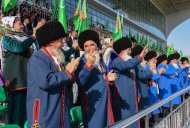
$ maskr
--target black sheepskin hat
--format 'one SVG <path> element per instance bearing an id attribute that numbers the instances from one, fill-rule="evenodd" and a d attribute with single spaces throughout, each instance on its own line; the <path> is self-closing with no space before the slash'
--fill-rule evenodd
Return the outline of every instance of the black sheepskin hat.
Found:
<path id="1" fill-rule="evenodd" d="M 174 54 L 176 55 L 176 59 L 179 59 L 180 58 L 180 54 L 177 52 Z"/>
<path id="2" fill-rule="evenodd" d="M 64 37 L 68 36 L 67 35 L 65 32 L 65 31 L 61 23 L 57 21 L 51 21 L 45 24 L 36 31 L 36 38 L 40 46 L 43 46 L 51 42 L 61 38 Z"/>
<path id="3" fill-rule="evenodd" d="M 141 45 L 137 45 L 132 49 L 131 56 L 133 57 L 138 55 L 142 52 L 143 48 Z"/>
<path id="4" fill-rule="evenodd" d="M 78 42 L 79 46 L 83 51 L 84 49 L 84 44 L 85 42 L 90 40 L 94 41 L 97 45 L 99 48 L 100 46 L 100 42 L 99 35 L 96 31 L 89 29 L 87 30 L 86 30 L 80 33 L 78 38 Z"/>
<path id="5" fill-rule="evenodd" d="M 179 58 L 178 54 L 174 53 L 172 55 L 171 53 L 168 57 L 168 63 L 170 63 L 170 61 L 175 59 L 179 59 L 178 56 Z"/>
<path id="6" fill-rule="evenodd" d="M 167 60 L 167 55 L 165 54 L 163 54 L 158 57 L 157 58 L 157 65 L 158 65 L 164 61 Z"/>
<path id="7" fill-rule="evenodd" d="M 188 58 L 186 57 L 182 57 L 181 59 L 182 65 L 186 60 L 188 63 Z"/>
<path id="8" fill-rule="evenodd" d="M 128 49 L 126 48 L 131 48 L 132 46 L 132 41 L 126 37 L 123 37 L 114 42 L 113 47 L 114 51 L 118 54 L 122 51 Z"/>
<path id="9" fill-rule="evenodd" d="M 150 51 L 145 55 L 144 60 L 147 61 L 157 56 L 157 53 L 153 50 Z"/>

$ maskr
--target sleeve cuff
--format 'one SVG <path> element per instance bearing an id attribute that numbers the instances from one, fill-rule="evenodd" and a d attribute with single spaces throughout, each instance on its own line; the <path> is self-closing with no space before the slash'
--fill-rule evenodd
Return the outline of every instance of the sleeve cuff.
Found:
<path id="1" fill-rule="evenodd" d="M 70 78 L 71 79 L 73 79 L 73 77 L 71 73 L 67 70 L 65 70 L 68 75 Z"/>
<path id="2" fill-rule="evenodd" d="M 92 71 L 93 67 L 94 66 L 90 67 L 86 65 L 88 64 L 85 64 L 85 66 L 88 70 Z"/>

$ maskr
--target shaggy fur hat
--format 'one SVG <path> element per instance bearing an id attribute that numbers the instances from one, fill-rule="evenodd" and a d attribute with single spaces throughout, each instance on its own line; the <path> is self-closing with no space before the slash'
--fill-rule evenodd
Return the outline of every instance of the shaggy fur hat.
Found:
<path id="1" fill-rule="evenodd" d="M 186 60 L 188 63 L 188 58 L 186 57 L 182 57 L 181 59 L 182 65 Z"/>
<path id="2" fill-rule="evenodd" d="M 90 30 L 86 30 L 80 33 L 78 38 L 78 42 L 79 46 L 83 51 L 84 49 L 84 44 L 85 42 L 90 40 L 94 41 L 97 45 L 99 48 L 100 46 L 100 42 L 99 35 L 96 31 L 92 30 L 88 29 Z"/>
<path id="3" fill-rule="evenodd" d="M 179 59 L 178 56 L 179 58 L 178 54 L 174 53 L 172 55 L 171 53 L 168 57 L 168 63 L 170 63 L 170 61 L 175 59 Z"/>
<path id="4" fill-rule="evenodd" d="M 138 55 L 142 52 L 143 48 L 141 45 L 137 45 L 132 49 L 131 56 L 133 57 Z"/>
<path id="5" fill-rule="evenodd" d="M 51 42 L 61 38 L 64 37 L 68 36 L 67 35 L 65 32 L 65 31 L 61 23 L 57 21 L 51 21 L 45 24 L 36 31 L 36 38 L 40 46 L 43 46 Z"/>
<path id="6" fill-rule="evenodd" d="M 157 65 L 158 65 L 164 61 L 167 60 L 167 55 L 165 54 L 163 54 L 158 57 L 157 58 Z"/>
<path id="7" fill-rule="evenodd" d="M 122 51 L 128 49 L 126 48 L 131 48 L 132 46 L 132 41 L 126 37 L 123 37 L 114 42 L 113 47 L 114 51 L 118 54 Z"/>
<path id="8" fill-rule="evenodd" d="M 157 56 L 157 53 L 153 50 L 150 51 L 145 55 L 144 60 L 147 61 Z"/>

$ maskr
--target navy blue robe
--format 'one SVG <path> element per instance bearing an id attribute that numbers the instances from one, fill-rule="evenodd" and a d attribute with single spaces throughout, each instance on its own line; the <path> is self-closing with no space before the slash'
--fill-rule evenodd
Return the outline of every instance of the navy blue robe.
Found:
<path id="1" fill-rule="evenodd" d="M 109 88 L 105 79 L 104 78 L 103 74 L 106 73 L 106 69 L 105 65 L 102 60 L 101 60 L 100 64 L 103 70 L 102 71 L 104 72 L 102 72 L 97 68 L 96 67 L 90 68 L 86 66 L 86 58 L 83 56 L 80 61 L 78 68 L 75 73 L 76 77 L 76 81 L 80 88 L 81 92 L 81 103 L 82 107 L 83 121 L 85 128 L 101 128 L 108 127 L 111 123 L 111 118 L 113 121 L 113 115 L 111 105 L 110 97 L 107 97 L 111 95 L 110 94 Z"/>
<path id="2" fill-rule="evenodd" d="M 50 58 L 50 57 L 40 50 L 39 50 L 33 54 L 29 61 L 28 68 L 28 76 L 27 101 L 27 116 L 29 124 L 29 128 L 30 127 L 32 126 L 34 122 L 33 121 L 35 117 L 39 126 L 39 127 L 46 128 L 58 128 L 60 127 L 60 123 L 64 124 L 64 128 L 69 128 L 70 126 L 70 113 L 69 115 L 70 105 L 69 101 L 68 88 L 69 88 L 71 84 L 70 83 L 72 79 L 70 74 L 69 73 L 65 71 L 61 72 L 58 72 L 56 67 L 55 65 Z M 64 94 L 65 98 L 64 109 L 64 122 L 61 116 L 61 112 L 62 108 L 61 103 L 62 85 L 64 88 Z"/>
<path id="3" fill-rule="evenodd" d="M 149 101 L 148 86 L 148 80 L 151 79 L 152 75 L 152 72 L 149 70 L 147 70 L 145 71 L 144 67 L 139 64 L 135 69 L 136 74 L 137 78 L 137 89 L 139 94 L 138 95 L 140 98 L 140 100 L 138 104 L 139 110 L 141 110 L 149 106 Z"/>
<path id="4" fill-rule="evenodd" d="M 136 66 L 139 65 L 142 60 L 137 56 L 132 59 L 130 59 L 127 61 L 122 60 L 120 57 L 117 57 L 117 58 L 113 60 L 112 67 L 114 71 L 117 75 L 117 78 L 115 82 L 116 86 L 118 90 L 119 98 L 117 102 L 117 105 L 113 106 L 114 116 L 116 121 L 118 121 L 130 116 L 136 112 L 138 111 L 137 98 L 136 82 L 135 69 Z M 127 128 L 136 128 L 138 127 L 138 123 L 136 122 L 132 124 Z"/>

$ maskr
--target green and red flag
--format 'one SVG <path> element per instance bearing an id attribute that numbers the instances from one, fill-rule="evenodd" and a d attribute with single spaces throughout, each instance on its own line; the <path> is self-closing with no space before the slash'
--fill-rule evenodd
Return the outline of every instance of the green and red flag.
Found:
<path id="1" fill-rule="evenodd" d="M 76 31 L 77 29 L 78 31 L 80 21 L 80 17 L 81 5 L 81 0 L 79 0 L 78 3 L 78 4 L 73 17 L 72 20 Z"/>
<path id="2" fill-rule="evenodd" d="M 83 1 L 82 9 L 80 13 L 80 20 L 79 24 L 78 33 L 79 34 L 83 31 L 89 29 L 88 17 L 87 12 L 87 7 L 86 0 Z"/>
<path id="3" fill-rule="evenodd" d="M 117 14 L 116 24 L 114 32 L 114 41 L 115 41 L 123 37 L 123 33 L 121 23 L 119 12 L 119 10 Z"/>
<path id="4" fill-rule="evenodd" d="M 66 33 L 67 33 L 67 22 L 66 13 L 65 4 L 65 0 L 60 0 L 59 8 L 58 13 L 58 20 L 63 26 Z"/>

